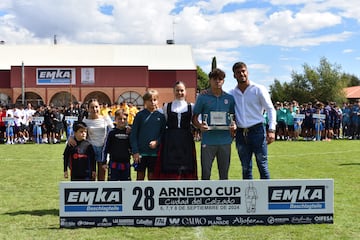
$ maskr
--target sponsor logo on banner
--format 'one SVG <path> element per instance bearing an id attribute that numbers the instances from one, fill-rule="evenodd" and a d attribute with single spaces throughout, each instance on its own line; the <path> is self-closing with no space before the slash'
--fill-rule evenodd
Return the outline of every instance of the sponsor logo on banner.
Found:
<path id="1" fill-rule="evenodd" d="M 260 219 L 258 219 L 254 217 L 243 217 L 237 216 L 239 217 L 235 217 L 232 222 L 232 225 L 251 225 L 260 224 L 264 224 L 264 221 Z"/>
<path id="2" fill-rule="evenodd" d="M 268 205 L 269 210 L 288 210 L 311 209 L 325 209 L 325 186 L 308 186 L 269 186 L 268 189 L 269 204 Z"/>
<path id="3" fill-rule="evenodd" d="M 65 207 L 64 205 L 65 212 L 122 212 L 122 188 L 93 188 L 79 189 L 73 188 L 75 189 L 65 189 Z"/>
<path id="4" fill-rule="evenodd" d="M 300 224 L 308 224 L 312 223 L 312 217 L 306 216 L 295 216 L 291 218 L 291 223 Z"/>
<path id="5" fill-rule="evenodd" d="M 317 223 L 333 223 L 333 216 L 326 216 L 328 215 L 320 216 L 316 215 L 315 217 L 314 215 L 314 221 Z"/>
<path id="6" fill-rule="evenodd" d="M 112 222 L 108 221 L 108 219 L 107 218 L 103 218 L 101 222 L 96 224 L 98 225 L 96 226 L 104 227 L 108 227 L 112 226 Z"/>
<path id="7" fill-rule="evenodd" d="M 226 219 L 224 219 L 221 217 L 215 217 L 215 219 L 211 220 L 213 219 L 209 219 L 208 221 L 208 225 L 218 225 L 222 226 L 220 225 L 224 226 L 229 225 L 230 221 Z"/>
<path id="8" fill-rule="evenodd" d="M 75 227 L 76 225 L 76 223 L 72 221 L 67 221 L 66 219 L 62 218 L 60 220 L 60 227 L 69 227 L 67 228 Z"/>
<path id="9" fill-rule="evenodd" d="M 181 219 L 181 222 L 183 226 L 206 226 L 208 225 L 207 220 L 207 218 L 205 217 L 185 217 Z"/>
<path id="10" fill-rule="evenodd" d="M 166 226 L 167 220 L 167 218 L 165 217 L 156 217 L 154 222 L 154 226 Z"/>
<path id="11" fill-rule="evenodd" d="M 272 225 L 273 224 L 283 224 L 290 223 L 290 219 L 287 217 L 275 217 L 271 216 L 267 218 L 267 220 L 268 224 Z"/>
<path id="12" fill-rule="evenodd" d="M 169 218 L 169 225 L 180 225 L 180 223 L 181 219 L 179 218 Z"/>
<path id="13" fill-rule="evenodd" d="M 111 221 L 116 225 L 121 226 L 133 226 L 135 222 L 135 220 L 133 219 L 121 219 L 115 218 Z"/>
<path id="14" fill-rule="evenodd" d="M 81 227 L 82 226 L 95 226 L 96 223 L 93 221 L 80 220 L 77 222 L 77 226 Z"/>
<path id="15" fill-rule="evenodd" d="M 43 69 L 38 67 L 37 72 L 37 84 L 41 85 L 42 84 L 59 85 L 70 84 L 74 84 L 75 82 L 75 69 L 71 68 L 53 68 L 55 69 L 49 68 Z"/>
<path id="16" fill-rule="evenodd" d="M 153 220 L 151 219 L 136 219 L 136 225 L 149 226 L 153 226 Z"/>

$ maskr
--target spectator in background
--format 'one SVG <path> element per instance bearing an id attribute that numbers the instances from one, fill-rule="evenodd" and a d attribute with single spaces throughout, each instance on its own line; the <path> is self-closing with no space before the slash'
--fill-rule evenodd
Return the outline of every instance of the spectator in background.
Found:
<path id="1" fill-rule="evenodd" d="M 340 131 L 342 119 L 342 111 L 340 107 L 334 102 L 334 111 L 335 115 L 334 124 L 334 137 L 335 139 L 339 139 L 341 137 L 340 135 Z"/>
<path id="2" fill-rule="evenodd" d="M 33 129 L 32 133 L 33 137 L 33 142 L 35 142 L 37 144 L 41 144 L 42 142 L 42 138 L 43 134 L 42 130 L 43 120 L 40 119 L 43 119 L 43 115 L 41 115 L 40 107 L 38 107 L 35 112 L 33 116 Z M 35 119 L 36 117 L 36 121 Z"/>
<path id="3" fill-rule="evenodd" d="M 275 109 L 276 107 L 276 123 L 277 121 L 276 128 L 276 139 L 285 140 L 287 135 L 287 112 L 284 106 L 284 103 L 276 102 Z"/>
<path id="4" fill-rule="evenodd" d="M 30 102 L 29 104 L 28 102 L 27 106 L 24 111 L 24 121 L 25 127 L 27 131 L 27 138 L 31 141 L 33 141 L 33 126 L 32 117 L 35 113 L 36 111 Z"/>
<path id="5" fill-rule="evenodd" d="M 303 120 L 301 117 L 298 117 L 300 113 L 300 109 L 298 108 L 297 108 L 295 113 L 293 114 L 294 118 L 294 140 L 298 140 L 301 133 L 301 128 Z"/>
<path id="6" fill-rule="evenodd" d="M 129 107 L 125 100 L 124 101 L 120 103 L 120 109 L 125 113 L 128 115 L 129 115 Z"/>
<path id="7" fill-rule="evenodd" d="M 7 111 L 7 116 L 5 116 L 9 119 L 5 121 L 4 120 L 4 124 L 6 129 L 6 138 L 7 136 L 6 144 L 14 144 L 15 142 L 15 121 L 14 116 L 12 111 Z"/>
<path id="8" fill-rule="evenodd" d="M 324 136 L 326 141 L 328 141 L 327 140 L 325 136 L 325 125 L 326 119 L 324 119 L 317 117 L 318 118 L 313 118 L 315 134 L 315 138 L 312 140 L 317 141 L 321 141 Z M 322 103 L 318 102 L 315 106 L 315 114 L 324 114 L 325 108 L 324 110 L 324 106 Z"/>
<path id="9" fill-rule="evenodd" d="M 115 119 L 115 115 L 116 111 L 120 109 L 120 104 L 116 103 L 113 103 L 111 106 L 111 117 Z"/>
<path id="10" fill-rule="evenodd" d="M 128 105 L 129 109 L 128 120 L 128 125 L 131 126 L 132 126 L 134 119 L 136 115 L 139 111 L 137 107 L 134 105 L 132 104 L 134 103 L 129 102 Z"/>
<path id="11" fill-rule="evenodd" d="M 352 130 L 351 133 L 351 137 L 348 139 L 353 139 L 355 140 L 356 138 L 360 139 L 360 100 L 357 100 L 353 105 L 351 109 L 351 126 Z"/>
<path id="12" fill-rule="evenodd" d="M 45 132 L 43 133 L 46 133 L 46 138 L 43 138 L 43 142 L 51 144 L 53 142 L 54 134 L 54 127 L 55 129 L 54 120 L 53 122 L 54 118 L 53 108 L 50 105 L 46 106 L 45 105 L 44 120 Z"/>
<path id="13" fill-rule="evenodd" d="M 286 118 L 286 127 L 287 125 L 286 132 L 286 140 L 290 141 L 294 139 L 294 114 L 293 109 L 294 109 L 292 104 L 287 102 L 285 102 Z"/>
<path id="14" fill-rule="evenodd" d="M 325 127 L 324 140 L 327 141 L 331 141 L 333 134 L 334 119 L 332 107 L 330 103 L 329 102 L 325 102 L 325 107 L 323 107 L 322 114 L 326 115 L 325 116 L 325 122 L 324 129 Z"/>
<path id="15" fill-rule="evenodd" d="M 54 116 L 53 120 L 54 126 L 54 131 L 53 142 L 54 144 L 62 142 L 61 141 L 61 135 L 63 128 L 63 121 L 62 123 L 63 116 L 59 107 L 54 107 L 53 110 Z"/>
<path id="16" fill-rule="evenodd" d="M 348 138 L 350 135 L 350 118 L 351 110 L 348 103 L 344 102 L 342 108 L 342 138 Z"/>
<path id="17" fill-rule="evenodd" d="M 6 110 L 5 106 L 0 105 L 0 143 L 4 143 L 6 139 L 6 131 L 5 122 L 3 121 L 3 117 L 6 117 Z"/>
<path id="18" fill-rule="evenodd" d="M 313 102 L 308 102 L 310 103 L 304 104 L 306 107 L 304 111 L 305 117 L 303 121 L 303 127 L 302 125 L 303 132 L 303 136 L 305 141 L 308 140 L 312 140 L 314 135 L 314 130 L 313 113 L 315 113 L 315 108 L 313 108 L 312 103 Z"/>
<path id="19" fill-rule="evenodd" d="M 109 112 L 111 112 L 111 110 L 107 103 L 103 103 L 100 108 L 100 114 L 103 116 L 109 116 Z"/>
<path id="20" fill-rule="evenodd" d="M 64 112 L 64 116 L 62 120 L 65 130 L 66 137 L 67 141 L 68 139 L 72 134 L 73 136 L 73 125 L 75 120 L 70 119 L 67 117 L 77 117 L 79 122 L 80 121 L 83 119 L 79 119 L 79 110 L 75 108 L 74 104 L 70 102 L 68 107 Z"/>

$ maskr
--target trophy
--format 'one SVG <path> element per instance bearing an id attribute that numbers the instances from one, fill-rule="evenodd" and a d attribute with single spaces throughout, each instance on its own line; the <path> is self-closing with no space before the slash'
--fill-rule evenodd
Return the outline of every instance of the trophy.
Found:
<path id="1" fill-rule="evenodd" d="M 202 120 L 203 124 L 208 125 L 207 123 L 208 115 L 209 114 L 203 114 Z"/>
<path id="2" fill-rule="evenodd" d="M 235 125 L 234 114 L 229 114 L 230 122 L 230 126 L 231 126 Z"/>

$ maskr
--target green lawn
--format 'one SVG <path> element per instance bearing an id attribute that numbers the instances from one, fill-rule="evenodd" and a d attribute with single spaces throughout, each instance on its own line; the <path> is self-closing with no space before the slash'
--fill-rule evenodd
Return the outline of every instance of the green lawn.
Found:
<path id="1" fill-rule="evenodd" d="M 276 142 L 269 146 L 269 161 L 271 174 L 273 179 L 295 179 L 334 178 L 334 224 L 293 225 L 237 227 L 173 227 L 157 228 L 121 227 L 81 229 L 60 229 L 58 212 L 59 206 L 59 182 L 63 181 L 62 160 L 63 144 L 51 145 L 35 145 L 31 144 L 19 145 L 0 145 L 0 167 L 2 182 L 0 186 L 0 239 L 103 239 L 154 239 L 158 240 L 167 239 L 262 239 L 360 239 L 360 203 L 359 199 L 360 179 L 360 141 L 350 141 L 341 140 L 329 142 Z M 229 179 L 241 179 L 241 168 L 234 144 Z M 217 179 L 216 166 L 215 164 L 212 179 Z M 258 178 L 257 169 L 254 169 L 255 177 Z"/>

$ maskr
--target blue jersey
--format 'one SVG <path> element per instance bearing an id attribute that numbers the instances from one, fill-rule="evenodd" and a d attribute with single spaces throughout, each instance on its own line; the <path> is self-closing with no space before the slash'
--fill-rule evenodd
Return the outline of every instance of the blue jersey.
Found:
<path id="1" fill-rule="evenodd" d="M 215 125 L 226 126 L 230 126 L 230 119 L 229 114 L 235 114 L 235 102 L 233 96 L 223 91 L 220 96 L 215 96 L 210 90 L 204 94 L 200 94 L 197 98 L 194 108 L 193 112 L 196 116 L 198 114 L 202 116 L 204 122 L 204 116 L 207 116 L 206 122 L 210 127 Z M 206 131 L 202 133 L 202 144 L 213 145 L 231 144 L 232 140 L 229 129 L 225 130 L 212 130 Z"/>
<path id="2" fill-rule="evenodd" d="M 348 107 L 346 107 L 342 109 L 342 120 L 343 124 L 349 124 L 350 122 L 351 109 Z"/>
<path id="3" fill-rule="evenodd" d="M 156 140 L 159 144 L 163 133 L 164 133 L 166 125 L 166 120 L 164 115 L 158 111 L 150 112 L 146 109 L 145 109 L 136 114 L 134 120 L 130 136 L 130 142 L 133 154 L 138 153 L 143 156 L 157 156 L 158 148 L 152 150 L 149 146 L 150 141 Z"/>
<path id="4" fill-rule="evenodd" d="M 360 120 L 359 115 L 358 115 L 360 112 L 360 107 L 358 105 L 354 105 L 351 110 L 351 120 L 353 124 L 356 124 L 358 120 L 359 122 Z"/>

